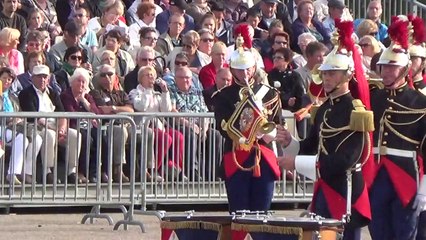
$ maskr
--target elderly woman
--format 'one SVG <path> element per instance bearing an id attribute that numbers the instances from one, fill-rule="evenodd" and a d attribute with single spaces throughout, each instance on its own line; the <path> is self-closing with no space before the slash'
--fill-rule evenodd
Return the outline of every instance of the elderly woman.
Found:
<path id="1" fill-rule="evenodd" d="M 92 96 L 88 94 L 89 88 L 89 83 L 91 79 L 90 73 L 85 68 L 76 68 L 73 74 L 69 79 L 70 87 L 63 92 L 60 97 L 66 111 L 69 112 L 86 112 L 98 114 L 101 113 L 95 102 Z M 97 121 L 92 122 L 93 126 L 90 137 L 88 134 L 88 127 L 90 126 L 87 121 L 82 120 L 78 122 L 74 119 L 70 119 L 70 128 L 77 129 L 77 124 L 80 124 L 80 132 L 82 135 L 81 153 L 79 157 L 79 172 L 80 178 L 88 178 L 90 182 L 96 182 L 96 145 L 92 145 L 97 143 Z M 107 175 L 102 175 L 102 181 L 105 183 L 108 179 Z M 106 148 L 102 148 L 104 157 L 106 155 Z M 87 141 L 89 141 L 90 148 L 86 149 Z M 87 152 L 88 150 L 90 158 L 86 160 Z M 85 175 L 88 171 L 89 176 Z M 86 166 L 88 162 L 90 166 Z M 105 168 L 103 172 L 106 172 Z"/>
<path id="2" fill-rule="evenodd" d="M 376 36 L 378 32 L 378 28 L 377 24 L 373 21 L 369 19 L 364 19 L 358 26 L 357 30 L 356 28 L 356 33 L 359 39 L 360 39 L 365 36 L 368 35 L 375 37 Z"/>
<path id="3" fill-rule="evenodd" d="M 24 73 L 24 61 L 22 53 L 17 50 L 18 44 L 19 44 L 20 32 L 16 29 L 5 27 L 0 32 L 0 54 L 6 57 L 9 63 L 9 67 L 16 73 L 14 74 L 19 74 Z"/>
<path id="4" fill-rule="evenodd" d="M 28 131 L 29 135 L 27 139 L 22 133 L 24 128 L 21 119 L 8 119 L 6 123 L 6 130 L 3 134 L 3 126 L 0 127 L 0 135 L 6 138 L 1 140 L 9 146 L 12 146 L 12 152 L 11 159 L 9 163 L 8 174 L 6 180 L 10 183 L 20 184 L 22 180 L 31 185 L 32 179 L 32 175 L 33 147 L 35 147 L 35 155 L 36 157 L 41 148 L 42 143 L 42 139 L 39 135 L 35 135 L 36 137 L 30 145 L 28 139 L 32 139 L 33 136 Z M 16 96 L 9 91 L 11 85 L 16 78 L 13 70 L 3 66 L 0 70 L 0 80 L 2 84 L 3 91 L 0 106 L 3 112 L 14 112 L 19 111 L 19 101 Z M 13 138 L 13 124 L 17 124 L 16 129 L 19 133 Z M 25 169 L 23 169 L 23 164 L 25 160 Z"/>
<path id="5" fill-rule="evenodd" d="M 145 27 L 151 27 L 155 28 L 155 11 L 156 7 L 155 4 L 148 2 L 143 2 L 141 3 L 140 3 L 137 9 L 137 15 L 139 19 L 139 21 L 137 21 L 131 25 L 130 24 L 129 31 L 129 35 L 130 45 L 134 47 L 140 47 L 139 34 L 140 30 Z"/>
<path id="6" fill-rule="evenodd" d="M 200 36 L 200 41 L 199 45 L 198 50 L 208 55 L 210 55 L 212 51 L 213 44 L 215 43 L 215 39 L 214 35 L 209 29 L 203 28 L 198 31 L 198 33 Z"/>
<path id="7" fill-rule="evenodd" d="M 200 36 L 197 32 L 190 30 L 183 36 L 182 41 L 182 48 L 175 48 L 173 52 L 168 56 L 168 61 L 166 61 L 170 63 L 171 70 L 173 72 L 175 71 L 173 63 L 177 53 L 182 52 L 186 54 L 188 58 L 188 66 L 192 72 L 198 75 L 201 68 L 211 62 L 211 57 L 208 55 L 202 52 L 198 49 L 200 41 Z"/>
<path id="8" fill-rule="evenodd" d="M 120 49 L 123 43 L 123 36 L 119 30 L 110 30 L 105 36 L 105 46 L 100 48 L 97 52 L 93 62 L 93 67 L 95 68 L 102 64 L 101 63 L 100 55 L 106 50 L 112 51 L 116 56 L 116 62 L 115 64 L 116 74 L 122 78 L 130 72 L 135 66 L 133 59 L 130 54 L 126 51 Z"/>
<path id="9" fill-rule="evenodd" d="M 127 32 L 128 28 L 126 24 L 118 19 L 124 14 L 124 5 L 121 0 L 110 0 L 102 2 L 106 5 L 101 6 L 102 10 L 102 14 L 101 17 L 95 17 L 89 20 L 88 25 L 88 29 L 93 30 L 98 38 L 99 41 L 100 36 L 104 35 L 107 31 L 107 27 L 110 28 L 116 26 L 120 27 L 122 29 Z"/>
<path id="10" fill-rule="evenodd" d="M 305 32 L 309 32 L 314 35 L 317 40 L 322 43 L 331 47 L 330 37 L 327 33 L 327 31 L 321 22 L 317 20 L 313 17 L 314 15 L 314 7 L 312 1 L 308 0 L 303 0 L 298 3 L 297 8 L 298 18 L 293 22 L 292 26 L 293 38 L 291 46 L 292 46 L 292 49 L 299 53 L 301 53 L 300 49 L 297 43 L 299 35 Z"/>
<path id="11" fill-rule="evenodd" d="M 311 42 L 317 41 L 317 40 L 311 33 L 307 32 L 306 33 L 302 33 L 298 38 L 298 45 L 301 51 L 301 54 L 299 54 L 295 53 L 293 57 L 293 62 L 297 68 L 305 66 L 307 62 L 305 52 L 307 45 Z"/>
<path id="12" fill-rule="evenodd" d="M 85 55 L 84 50 L 77 46 L 72 46 L 67 49 L 64 56 L 63 63 L 63 64 L 60 70 L 54 73 L 56 80 L 58 83 L 60 87 L 62 92 L 69 88 L 70 88 L 70 83 L 69 78 L 73 75 L 74 71 L 82 65 L 82 62 L 85 57 Z"/>
<path id="13" fill-rule="evenodd" d="M 136 89 L 134 89 L 130 92 L 129 97 L 133 104 L 135 111 L 142 112 L 168 112 L 172 111 L 172 105 L 167 85 L 165 81 L 161 80 L 158 84 L 161 89 L 161 93 L 154 90 L 154 86 L 157 76 L 155 69 L 151 66 L 145 66 L 140 68 L 138 75 L 139 84 Z M 157 158 L 157 169 L 162 170 L 164 174 L 167 171 L 163 168 L 164 164 L 164 161 L 167 162 L 166 167 L 173 167 L 174 170 L 178 170 L 182 167 L 184 139 L 181 133 L 171 128 L 166 128 L 160 120 L 158 120 L 153 123 L 154 129 L 154 138 L 156 138 L 158 143 Z M 166 156 L 170 158 L 169 160 L 164 159 Z M 168 175 L 172 173 L 172 171 L 168 171 Z M 171 159 L 173 155 L 176 159 Z M 179 177 L 177 173 L 175 177 Z"/>

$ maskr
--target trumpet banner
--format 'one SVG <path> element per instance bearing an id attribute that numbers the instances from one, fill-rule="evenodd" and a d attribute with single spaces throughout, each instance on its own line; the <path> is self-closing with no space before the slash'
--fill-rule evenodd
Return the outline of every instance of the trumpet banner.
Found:
<path id="1" fill-rule="evenodd" d="M 303 240 L 303 228 L 298 227 L 275 226 L 260 224 L 245 224 L 233 223 L 231 228 L 232 230 L 232 240 Z"/>

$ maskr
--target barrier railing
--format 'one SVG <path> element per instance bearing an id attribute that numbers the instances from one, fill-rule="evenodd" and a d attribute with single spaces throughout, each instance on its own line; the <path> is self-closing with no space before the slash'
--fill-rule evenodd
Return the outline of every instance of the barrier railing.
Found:
<path id="1" fill-rule="evenodd" d="M 143 224 L 133 220 L 135 184 L 135 163 L 136 125 L 130 117 L 122 115 L 98 115 L 78 113 L 38 113 L 30 112 L 8 113 L 3 112 L 0 116 L 3 148 L 11 149 L 11 153 L 3 154 L 0 166 L 0 206 L 4 207 L 19 206 L 50 206 L 54 205 L 69 206 L 93 206 L 91 212 L 82 218 L 84 224 L 89 218 L 92 223 L 94 218 L 105 218 L 111 226 L 114 222 L 110 216 L 101 213 L 101 208 L 107 207 L 120 208 L 124 215 L 123 220 L 117 222 L 116 229 L 123 224 L 126 229 L 128 224 L 139 225 L 144 232 Z M 116 174 L 116 167 L 122 165 L 124 158 L 116 159 L 113 155 L 125 156 L 125 142 L 129 144 L 128 159 L 130 181 L 121 174 L 122 168 L 118 167 L 120 174 Z M 117 139 L 117 133 L 123 131 L 128 128 L 127 133 L 128 137 Z M 121 141 L 123 147 L 119 149 L 119 153 L 113 151 L 114 145 Z M 65 130 L 62 126 L 68 126 Z M 129 206 L 128 212 L 125 206 Z"/>

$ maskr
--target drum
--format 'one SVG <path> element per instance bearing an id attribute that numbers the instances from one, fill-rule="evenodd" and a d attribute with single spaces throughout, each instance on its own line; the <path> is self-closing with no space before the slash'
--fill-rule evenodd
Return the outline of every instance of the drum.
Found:
<path id="1" fill-rule="evenodd" d="M 232 216 L 194 216 L 190 215 L 184 216 L 167 216 L 163 217 L 160 225 L 161 227 L 161 240 L 201 240 L 231 240 L 231 228 Z"/>
<path id="2" fill-rule="evenodd" d="M 263 239 L 273 240 L 277 239 L 284 240 L 311 240 L 315 239 L 328 240 L 335 240 L 339 238 L 339 233 L 343 232 L 342 222 L 332 219 L 322 219 L 320 220 L 312 218 L 296 218 L 274 217 L 254 217 L 251 216 L 247 217 L 239 217 L 234 220 L 231 227 L 232 231 L 232 240 Z"/>

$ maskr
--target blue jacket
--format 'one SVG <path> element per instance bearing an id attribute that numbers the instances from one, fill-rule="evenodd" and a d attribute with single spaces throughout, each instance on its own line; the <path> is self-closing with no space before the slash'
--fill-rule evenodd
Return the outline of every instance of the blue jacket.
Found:
<path id="1" fill-rule="evenodd" d="M 298 42 L 298 38 L 302 33 L 309 32 L 308 28 L 304 25 L 300 18 L 297 18 L 292 24 L 293 37 L 292 39 L 291 46 L 292 50 L 301 53 L 301 51 L 297 43 Z M 315 19 L 312 19 L 312 23 L 316 29 L 321 35 L 323 39 L 321 42 L 327 46 L 327 47 L 331 48 L 330 36 L 327 34 L 327 30 L 325 28 L 322 23 Z"/>
<path id="2" fill-rule="evenodd" d="M 387 33 L 388 28 L 385 24 L 378 22 L 377 21 L 378 28 L 378 32 L 375 38 L 381 42 L 383 42 L 388 36 L 388 31 Z M 359 25 L 364 19 L 356 19 L 354 22 L 354 30 L 356 31 Z"/>

